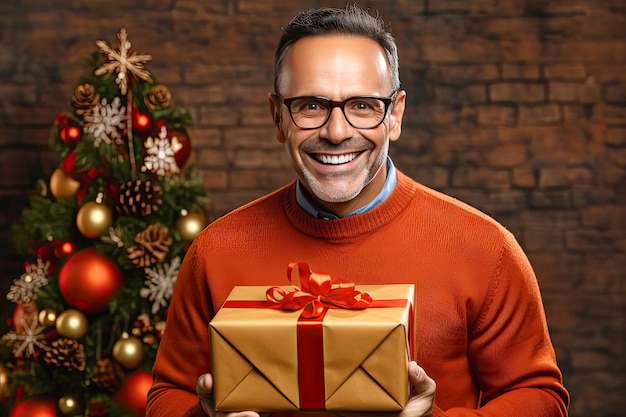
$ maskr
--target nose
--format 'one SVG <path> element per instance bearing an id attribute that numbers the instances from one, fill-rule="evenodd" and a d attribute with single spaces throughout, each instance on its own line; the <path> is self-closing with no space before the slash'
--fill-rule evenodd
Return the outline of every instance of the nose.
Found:
<path id="1" fill-rule="evenodd" d="M 331 111 L 329 119 L 325 125 L 320 129 L 320 138 L 325 139 L 333 143 L 339 143 L 352 137 L 353 133 L 353 128 L 346 119 L 340 107 L 333 107 Z"/>

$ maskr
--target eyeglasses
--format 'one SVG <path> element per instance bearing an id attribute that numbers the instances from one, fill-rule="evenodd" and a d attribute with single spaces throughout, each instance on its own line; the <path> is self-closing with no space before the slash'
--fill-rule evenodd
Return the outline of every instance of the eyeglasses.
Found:
<path id="1" fill-rule="evenodd" d="M 349 98 L 343 101 L 335 101 L 321 96 L 301 96 L 289 98 L 285 98 L 277 94 L 273 95 L 288 108 L 292 121 L 297 127 L 307 130 L 317 129 L 325 125 L 330 118 L 332 110 L 336 107 L 340 108 L 347 122 L 353 127 L 359 129 L 374 129 L 382 123 L 387 114 L 388 110 L 396 95 L 397 89 L 389 98 L 372 96 L 358 96 Z"/>

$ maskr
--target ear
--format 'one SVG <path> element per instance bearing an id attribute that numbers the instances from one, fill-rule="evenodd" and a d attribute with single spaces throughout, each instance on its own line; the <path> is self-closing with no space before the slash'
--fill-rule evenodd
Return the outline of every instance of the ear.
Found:
<path id="1" fill-rule="evenodd" d="M 394 102 L 393 101 L 391 112 L 389 118 L 389 137 L 390 141 L 395 141 L 399 139 L 401 133 L 401 129 L 403 117 L 405 109 L 406 97 L 406 91 L 400 90 L 396 95 Z"/>
<path id="2" fill-rule="evenodd" d="M 268 96 L 269 104 L 275 128 L 276 139 L 281 143 L 285 143 L 285 138 L 281 128 L 282 120 L 281 104 L 277 96 L 273 93 L 269 93 Z"/>

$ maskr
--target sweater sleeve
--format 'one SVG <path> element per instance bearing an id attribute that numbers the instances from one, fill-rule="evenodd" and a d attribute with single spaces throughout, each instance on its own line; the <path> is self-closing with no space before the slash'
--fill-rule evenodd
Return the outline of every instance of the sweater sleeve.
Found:
<path id="1" fill-rule="evenodd" d="M 200 375 L 210 371 L 209 342 L 208 324 L 212 309 L 209 293 L 204 276 L 204 269 L 198 258 L 199 246 L 194 243 L 186 255 L 179 271 L 171 301 L 166 324 L 153 369 L 153 385 L 149 393 L 146 413 L 147 417 L 175 416 L 196 417 L 205 416 L 201 408 L 195 391 L 196 383 Z"/>
<path id="2" fill-rule="evenodd" d="M 437 407 L 433 417 L 490 416 L 566 417 L 569 396 L 562 383 L 561 373 L 557 366 L 555 354 L 550 339 L 537 280 L 526 256 L 512 234 L 506 232 L 501 255 L 490 284 L 490 288 L 478 319 L 470 329 L 469 342 L 469 353 L 477 382 L 482 390 L 481 405 L 478 410 L 455 408 L 443 411 Z"/>

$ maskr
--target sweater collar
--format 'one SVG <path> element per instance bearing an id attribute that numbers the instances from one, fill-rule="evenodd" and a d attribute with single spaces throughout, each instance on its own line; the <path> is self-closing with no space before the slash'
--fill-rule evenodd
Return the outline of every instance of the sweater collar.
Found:
<path id="1" fill-rule="evenodd" d="M 397 181 L 396 187 L 386 200 L 376 207 L 366 212 L 347 217 L 329 220 L 317 219 L 309 214 L 299 206 L 296 197 L 296 184 L 295 180 L 284 192 L 284 204 L 286 215 L 294 227 L 311 236 L 327 240 L 351 239 L 383 227 L 392 221 L 408 206 L 416 191 L 416 183 L 401 172 L 396 169 Z"/>

